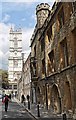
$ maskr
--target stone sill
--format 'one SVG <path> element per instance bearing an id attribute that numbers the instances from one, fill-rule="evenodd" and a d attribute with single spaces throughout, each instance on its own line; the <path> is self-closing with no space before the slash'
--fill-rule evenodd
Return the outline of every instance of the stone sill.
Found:
<path id="1" fill-rule="evenodd" d="M 53 76 L 57 74 L 59 74 L 65 71 L 74 67 L 76 67 L 76 64 L 72 64 L 72 65 L 66 67 L 60 70 L 58 70 L 58 72 L 51 73 L 48 77 L 47 75 L 47 78 Z"/>

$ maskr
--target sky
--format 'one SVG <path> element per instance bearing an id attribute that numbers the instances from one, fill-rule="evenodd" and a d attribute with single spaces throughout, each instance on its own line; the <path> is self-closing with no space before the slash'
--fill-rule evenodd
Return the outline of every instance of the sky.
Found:
<path id="1" fill-rule="evenodd" d="M 29 2 L 28 2 L 25 0 L 2 0 L 2 1 L 0 0 L 0 69 L 3 69 L 8 70 L 8 64 L 9 48 L 9 31 L 11 27 L 11 26 L 15 29 L 19 28 L 19 26 L 22 30 L 22 45 L 23 51 L 25 54 L 25 58 L 27 58 L 30 52 L 30 40 L 32 36 L 35 26 L 37 22 L 36 17 L 36 6 L 41 3 L 43 2 L 44 4 L 45 2 L 48 3 L 50 5 L 50 9 L 51 8 L 55 0 L 41 0 L 41 2 L 38 0 L 29 0 Z"/>

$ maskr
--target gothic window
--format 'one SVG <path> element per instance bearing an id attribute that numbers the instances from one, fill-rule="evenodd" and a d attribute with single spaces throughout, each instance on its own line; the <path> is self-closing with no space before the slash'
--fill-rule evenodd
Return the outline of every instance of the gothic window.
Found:
<path id="1" fill-rule="evenodd" d="M 62 7 L 58 14 L 58 19 L 59 25 L 59 29 L 61 29 L 64 24 L 64 14 L 63 7 Z"/>
<path id="2" fill-rule="evenodd" d="M 14 89 L 17 89 L 17 85 L 14 85 Z"/>
<path id="3" fill-rule="evenodd" d="M 36 62 L 34 65 L 34 76 L 36 76 Z"/>
<path id="4" fill-rule="evenodd" d="M 14 67 L 17 67 L 18 65 L 18 61 L 16 60 L 14 60 Z"/>
<path id="5" fill-rule="evenodd" d="M 36 46 L 35 44 L 34 51 L 34 57 L 36 57 Z"/>
<path id="6" fill-rule="evenodd" d="M 45 74 L 45 60 L 43 58 L 42 63 L 42 76 L 46 75 Z"/>
<path id="7" fill-rule="evenodd" d="M 47 32 L 48 39 L 49 43 L 52 39 L 52 26 L 50 26 Z"/>
<path id="8" fill-rule="evenodd" d="M 68 55 L 67 42 L 66 37 L 60 44 L 61 54 L 61 59 L 60 57 L 61 64 L 62 69 L 63 68 L 68 66 Z"/>
<path id="9" fill-rule="evenodd" d="M 45 47 L 45 43 L 43 38 L 41 41 L 41 51 L 43 51 Z"/>
<path id="10" fill-rule="evenodd" d="M 12 85 L 9 85 L 9 89 L 12 89 Z"/>
<path id="11" fill-rule="evenodd" d="M 53 50 L 47 55 L 49 56 L 48 65 L 48 72 L 54 72 L 55 70 L 55 64 L 54 55 L 54 51 Z"/>
<path id="12" fill-rule="evenodd" d="M 18 73 L 14 72 L 14 78 L 17 78 L 17 74 Z"/>
<path id="13" fill-rule="evenodd" d="M 72 36 L 73 40 L 71 41 L 73 41 L 73 45 L 74 57 L 74 61 L 76 64 L 76 27 L 72 32 Z"/>
<path id="14" fill-rule="evenodd" d="M 76 1 L 72 3 L 73 9 L 74 12 L 76 9 Z"/>
<path id="15" fill-rule="evenodd" d="M 14 48 L 16 49 L 18 47 L 17 38 L 15 36 L 14 41 Z"/>
<path id="16" fill-rule="evenodd" d="M 36 74 L 36 63 L 33 63 L 31 67 L 32 67 L 32 76 L 34 76 L 35 78 Z"/>
<path id="17" fill-rule="evenodd" d="M 17 51 L 15 51 L 15 57 L 17 55 Z"/>

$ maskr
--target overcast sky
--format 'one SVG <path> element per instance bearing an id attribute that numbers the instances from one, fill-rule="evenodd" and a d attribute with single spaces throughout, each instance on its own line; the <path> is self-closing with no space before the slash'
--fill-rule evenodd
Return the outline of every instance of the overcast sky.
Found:
<path id="1" fill-rule="evenodd" d="M 9 32 L 11 25 L 16 29 L 20 27 L 22 28 L 22 42 L 23 52 L 27 53 L 25 55 L 27 59 L 27 57 L 30 51 L 30 39 L 33 33 L 34 28 L 36 24 L 36 6 L 42 2 L 44 2 L 45 4 L 45 2 L 49 3 L 50 7 L 53 5 L 54 1 L 55 0 L 50 1 L 52 0 L 41 0 L 41 2 L 38 0 L 29 0 L 29 2 L 28 2 L 25 0 L 2 0 L 2 2 L 0 2 L 0 70 L 1 68 L 6 69 L 8 69 L 8 63 L 9 47 Z"/>

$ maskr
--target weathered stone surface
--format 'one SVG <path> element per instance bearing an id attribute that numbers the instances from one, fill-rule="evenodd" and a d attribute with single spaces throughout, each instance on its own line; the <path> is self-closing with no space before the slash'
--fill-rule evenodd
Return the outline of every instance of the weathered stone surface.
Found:
<path id="1" fill-rule="evenodd" d="M 36 87 L 36 92 L 39 92 L 36 97 L 40 103 L 49 108 L 50 112 L 58 114 L 65 112 L 71 117 L 75 111 L 76 107 L 76 65 L 76 54 L 75 56 L 76 48 L 76 13 L 74 8 L 73 10 L 72 1 L 71 3 L 67 2 L 67 3 L 64 2 L 56 4 L 57 3 L 55 3 L 52 9 L 53 12 L 46 19 L 41 29 L 35 35 L 31 46 L 32 54 L 33 55 L 34 55 L 34 51 L 33 49 L 36 44 L 36 55 L 37 61 L 36 65 L 37 65 L 36 69 L 38 78 L 38 81 L 35 87 Z M 42 65 L 42 60 L 46 61 L 45 62 L 44 68 Z M 41 48 L 42 43 L 44 45 L 45 45 L 43 51 Z M 49 53 L 51 56 L 51 53 L 55 53 L 50 57 L 49 58 Z M 39 35 L 38 39 L 35 39 L 37 35 L 38 36 Z M 45 72 L 43 77 L 43 68 Z M 48 32 L 49 30 L 50 28 L 50 32 Z M 63 11 L 64 15 L 62 13 Z"/>

